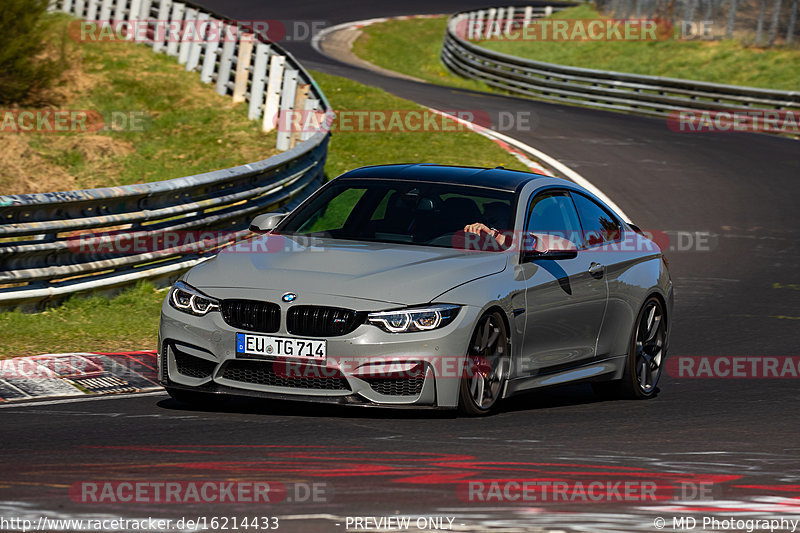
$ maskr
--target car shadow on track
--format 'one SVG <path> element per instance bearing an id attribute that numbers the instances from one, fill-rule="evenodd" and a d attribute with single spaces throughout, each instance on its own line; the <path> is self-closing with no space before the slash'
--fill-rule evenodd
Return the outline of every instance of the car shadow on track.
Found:
<path id="1" fill-rule="evenodd" d="M 182 403 L 170 398 L 157 402 L 158 407 L 169 410 L 291 417 L 367 419 L 442 419 L 467 418 L 454 409 L 445 410 L 425 408 L 396 408 L 361 406 L 348 406 L 287 401 L 283 400 L 265 400 L 243 397 L 232 397 L 216 405 L 207 405 L 199 406 Z M 595 395 L 590 386 L 585 384 L 576 384 L 518 395 L 501 402 L 490 416 L 496 416 L 514 412 L 547 410 L 562 407 L 608 402 Z"/>

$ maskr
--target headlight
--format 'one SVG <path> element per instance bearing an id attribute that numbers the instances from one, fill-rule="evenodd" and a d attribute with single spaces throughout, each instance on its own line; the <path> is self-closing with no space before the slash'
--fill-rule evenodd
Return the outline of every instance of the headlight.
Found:
<path id="1" fill-rule="evenodd" d="M 219 310 L 219 302 L 187 284 L 181 281 L 174 283 L 169 296 L 169 303 L 173 308 L 198 316 L 203 316 L 209 312 Z"/>
<path id="2" fill-rule="evenodd" d="M 445 326 L 454 320 L 460 308 L 458 305 L 437 304 L 425 307 L 370 313 L 368 317 L 368 322 L 390 333 L 396 333 L 426 331 Z"/>

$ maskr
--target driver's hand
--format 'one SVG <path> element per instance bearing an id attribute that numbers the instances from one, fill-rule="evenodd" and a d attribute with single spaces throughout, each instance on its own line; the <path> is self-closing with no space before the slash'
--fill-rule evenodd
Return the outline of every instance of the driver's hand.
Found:
<path id="1" fill-rule="evenodd" d="M 494 232 L 492 230 L 482 223 L 473 223 L 465 226 L 464 231 L 467 232 L 479 235 L 486 233 L 493 235 Z"/>
<path id="2" fill-rule="evenodd" d="M 505 235 L 495 230 L 488 227 L 482 223 L 473 223 L 465 226 L 464 231 L 478 235 L 488 234 L 490 236 L 501 246 L 505 246 L 507 240 Z"/>

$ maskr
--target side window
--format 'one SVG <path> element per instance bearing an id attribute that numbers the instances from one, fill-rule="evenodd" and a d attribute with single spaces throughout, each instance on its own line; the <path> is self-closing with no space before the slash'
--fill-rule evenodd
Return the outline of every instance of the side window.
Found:
<path id="1" fill-rule="evenodd" d="M 581 223 L 584 231 L 584 244 L 588 247 L 600 245 L 606 242 L 615 241 L 621 237 L 621 227 L 617 219 L 594 201 L 580 194 L 574 193 L 572 195 L 579 214 Z"/>
<path id="2" fill-rule="evenodd" d="M 560 191 L 548 191 L 535 196 L 530 205 L 526 225 L 526 232 L 540 234 L 547 234 L 566 239 L 574 243 L 577 247 L 581 247 L 581 226 L 573 202 L 568 193 Z"/>

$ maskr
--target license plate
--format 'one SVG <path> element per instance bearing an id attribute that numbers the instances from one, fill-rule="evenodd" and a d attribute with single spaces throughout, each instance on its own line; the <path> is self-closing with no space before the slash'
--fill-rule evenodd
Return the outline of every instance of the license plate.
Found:
<path id="1" fill-rule="evenodd" d="M 237 355 L 247 356 L 251 355 L 280 358 L 294 358 L 322 362 L 326 362 L 326 340 L 276 337 L 241 333 L 237 333 Z"/>

